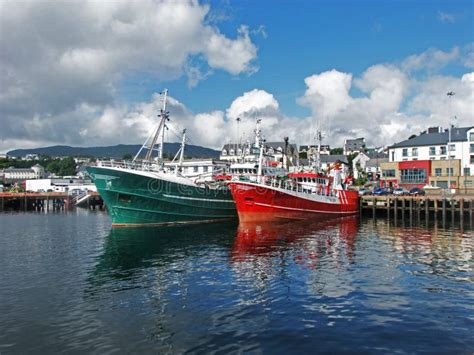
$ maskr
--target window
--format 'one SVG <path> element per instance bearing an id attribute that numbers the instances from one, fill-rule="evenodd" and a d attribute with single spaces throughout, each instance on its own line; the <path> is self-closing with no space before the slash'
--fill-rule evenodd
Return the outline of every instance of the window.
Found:
<path id="1" fill-rule="evenodd" d="M 474 155 L 470 155 L 470 164 L 474 164 Z"/>
<path id="2" fill-rule="evenodd" d="M 395 177 L 395 169 L 386 169 L 388 170 L 383 170 L 382 172 L 382 176 L 386 178 L 389 177 Z"/>
<path id="3" fill-rule="evenodd" d="M 233 155 L 235 154 L 235 153 L 234 149 L 230 149 L 230 153 L 228 154 Z"/>
<path id="4" fill-rule="evenodd" d="M 223 156 L 227 155 L 227 151 L 224 149 L 222 152 L 222 154 Z"/>
<path id="5" fill-rule="evenodd" d="M 400 170 L 401 182 L 402 183 L 425 183 L 426 181 L 426 169 L 419 169 L 415 168 L 413 169 L 404 169 Z"/>
<path id="6" fill-rule="evenodd" d="M 474 153 L 474 144 L 470 144 L 470 153 Z"/>
<path id="7" fill-rule="evenodd" d="M 198 167 L 196 166 L 193 167 L 193 172 L 198 172 Z"/>
<path id="8" fill-rule="evenodd" d="M 465 167 L 464 170 L 464 176 L 470 176 L 470 169 L 469 167 Z"/>
<path id="9" fill-rule="evenodd" d="M 430 147 L 429 150 L 429 155 L 436 155 L 436 147 Z"/>
<path id="10" fill-rule="evenodd" d="M 391 153 L 391 161 L 393 162 L 395 159 L 395 155 L 394 157 L 395 152 L 393 150 Z"/>
<path id="11" fill-rule="evenodd" d="M 440 168 L 435 168 L 435 176 L 441 176 L 442 172 L 442 169 Z"/>
<path id="12" fill-rule="evenodd" d="M 474 132 L 470 132 L 469 135 L 469 141 L 474 141 Z"/>
<path id="13" fill-rule="evenodd" d="M 418 148 L 412 148 L 412 155 L 413 157 L 417 157 L 418 155 Z"/>
<path id="14" fill-rule="evenodd" d="M 441 146 L 440 149 L 440 153 L 441 155 L 445 155 L 447 150 L 446 146 Z"/>
<path id="15" fill-rule="evenodd" d="M 204 166 L 203 168 L 203 172 L 206 173 L 208 172 L 208 168 L 210 168 L 208 166 Z"/>
<path id="16" fill-rule="evenodd" d="M 405 157 L 409 156 L 408 155 L 408 149 L 407 148 L 403 148 L 402 152 L 402 156 Z"/>
<path id="17" fill-rule="evenodd" d="M 453 168 L 446 168 L 446 174 L 452 176 L 453 176 Z"/>
<path id="18" fill-rule="evenodd" d="M 449 146 L 449 150 L 450 152 L 454 152 L 455 150 L 455 144 L 450 144 Z"/>

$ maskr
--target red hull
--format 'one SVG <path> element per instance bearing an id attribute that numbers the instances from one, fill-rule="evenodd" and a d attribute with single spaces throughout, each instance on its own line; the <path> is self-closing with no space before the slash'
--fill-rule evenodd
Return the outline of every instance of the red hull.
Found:
<path id="1" fill-rule="evenodd" d="M 231 182 L 229 183 L 239 216 L 239 220 L 243 222 L 269 221 L 285 219 L 294 219 L 298 220 L 311 219 L 320 219 L 330 216 L 339 216 L 355 214 L 359 212 L 359 197 L 357 191 L 348 191 L 344 190 L 338 191 L 336 196 L 327 196 L 308 193 L 297 192 L 248 182 Z"/>

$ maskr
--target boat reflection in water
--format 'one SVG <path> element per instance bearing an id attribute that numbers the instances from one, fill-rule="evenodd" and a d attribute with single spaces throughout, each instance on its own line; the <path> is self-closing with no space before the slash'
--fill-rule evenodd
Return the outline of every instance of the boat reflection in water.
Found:
<path id="1" fill-rule="evenodd" d="M 281 223 L 251 223 L 239 224 L 232 252 L 231 262 L 239 280 L 245 280 L 254 287 L 261 289 L 267 289 L 271 283 L 275 282 L 288 285 L 293 284 L 292 278 L 296 277 L 298 282 L 312 294 L 318 294 L 323 293 L 327 295 L 336 296 L 346 292 L 343 286 L 334 284 L 335 274 L 353 261 L 356 237 L 359 227 L 359 216 L 351 216 L 310 222 L 306 221 Z M 289 274 L 288 269 L 294 270 Z"/>
<path id="2" fill-rule="evenodd" d="M 231 246 L 233 241 L 227 237 L 233 234 L 237 224 L 232 222 L 195 225 L 166 227 L 112 228 L 106 238 L 102 253 L 98 258 L 98 262 L 90 276 L 90 280 L 93 285 L 110 282 L 112 278 L 122 280 L 138 285 L 144 281 L 142 277 L 146 269 L 158 270 L 162 272 L 169 272 L 174 268 L 185 263 L 186 259 L 199 258 L 203 257 L 202 253 L 227 251 Z"/>
<path id="3" fill-rule="evenodd" d="M 282 250 L 282 245 L 287 244 L 289 248 L 292 243 L 308 247 L 310 249 L 303 251 L 308 253 L 308 257 L 312 258 L 324 251 L 331 253 L 331 244 L 343 242 L 346 246 L 347 256 L 351 259 L 353 251 L 355 238 L 358 230 L 359 220 L 359 216 L 349 216 L 351 217 L 335 218 L 311 222 L 305 221 L 298 221 L 275 223 L 240 223 L 238 227 L 237 234 L 233 249 L 233 260 L 238 261 L 247 260 L 249 255 L 272 256 L 272 251 Z"/>

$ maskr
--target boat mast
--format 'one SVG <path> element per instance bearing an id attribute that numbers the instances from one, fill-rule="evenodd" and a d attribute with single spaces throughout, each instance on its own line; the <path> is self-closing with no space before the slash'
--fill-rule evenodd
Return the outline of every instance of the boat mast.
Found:
<path id="1" fill-rule="evenodd" d="M 179 159 L 178 166 L 176 170 L 176 174 L 178 174 L 178 170 L 181 171 L 184 158 L 184 154 L 186 138 L 186 129 L 183 129 L 182 133 L 183 133 L 181 145 L 180 150 L 180 154 Z"/>
<path id="2" fill-rule="evenodd" d="M 314 166 L 316 174 L 317 173 L 319 173 L 321 169 L 321 146 L 322 136 L 320 128 L 318 128 L 316 137 L 317 141 L 317 147 L 314 156 L 315 162 L 314 160 L 315 166 Z"/>
<path id="3" fill-rule="evenodd" d="M 166 88 L 163 93 L 163 106 L 158 117 L 162 117 L 161 118 L 159 125 L 154 135 L 151 143 L 149 147 L 148 146 L 148 151 L 145 157 L 145 160 L 152 162 L 152 152 L 157 142 L 160 135 L 161 135 L 161 138 L 159 150 L 159 161 L 162 162 L 163 160 L 164 135 L 165 125 L 166 121 L 169 120 L 169 112 L 166 111 L 167 99 L 168 90 Z"/>
<path id="4" fill-rule="evenodd" d="M 258 148 L 260 147 L 261 141 L 261 129 L 260 125 L 261 123 L 261 119 L 259 118 L 257 119 L 256 120 L 255 138 L 255 147 Z"/>

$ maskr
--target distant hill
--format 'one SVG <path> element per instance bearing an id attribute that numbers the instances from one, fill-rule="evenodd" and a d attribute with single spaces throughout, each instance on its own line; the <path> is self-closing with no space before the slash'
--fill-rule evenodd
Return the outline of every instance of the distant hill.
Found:
<path id="1" fill-rule="evenodd" d="M 97 147 L 82 147 L 60 146 L 61 145 L 30 149 L 19 149 L 13 150 L 7 153 L 10 156 L 17 157 L 21 157 L 27 154 L 36 154 L 47 155 L 52 157 L 61 156 L 87 157 L 106 158 L 122 158 L 124 155 L 129 154 L 133 156 L 138 152 L 142 145 L 127 145 L 119 144 L 121 145 Z M 219 151 L 199 146 L 190 145 L 186 145 L 185 152 L 185 156 L 196 158 L 219 158 Z M 179 149 L 181 143 L 165 143 L 164 148 L 164 152 L 165 154 L 174 156 Z"/>

